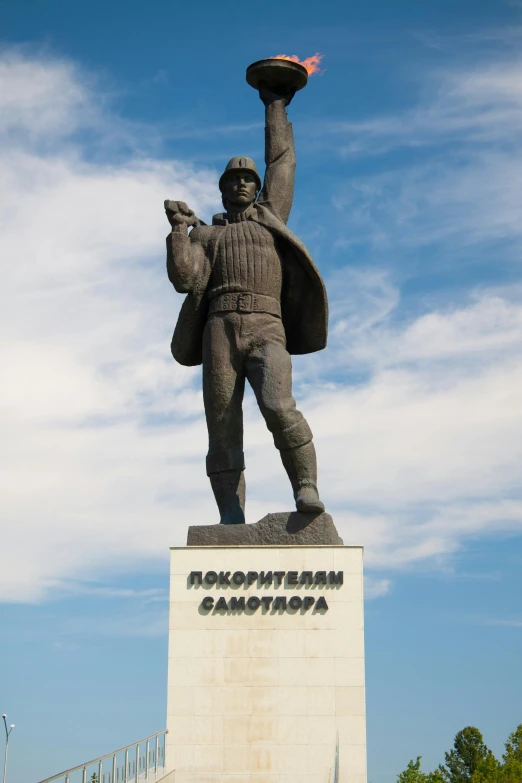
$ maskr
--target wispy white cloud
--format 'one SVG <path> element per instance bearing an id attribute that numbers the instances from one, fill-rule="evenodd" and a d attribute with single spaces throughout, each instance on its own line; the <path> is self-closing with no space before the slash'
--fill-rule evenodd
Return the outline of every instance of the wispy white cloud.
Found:
<path id="1" fill-rule="evenodd" d="M 342 216 L 343 230 L 337 240 L 338 247 L 354 247 L 366 245 L 384 256 L 402 253 L 417 253 L 421 248 L 444 246 L 446 253 L 438 263 L 446 265 L 469 254 L 471 249 L 496 243 L 502 246 L 503 260 L 519 260 L 522 233 L 518 217 L 522 203 L 519 184 L 522 173 L 522 158 L 517 151 L 504 151 L 488 145 L 486 149 L 472 153 L 444 154 L 428 162 L 343 182 L 333 200 L 334 207 Z M 490 263 L 499 263 L 494 255 Z"/>
<path id="2" fill-rule="evenodd" d="M 130 600 L 143 605 L 168 602 L 169 598 L 168 591 L 162 588 L 149 588 L 139 589 L 110 586 L 103 584 L 98 584 L 86 581 L 81 582 L 72 580 L 69 581 L 63 580 L 61 586 L 64 594 L 93 598 Z"/>
<path id="3" fill-rule="evenodd" d="M 170 289 L 164 273 L 164 197 L 181 197 L 205 215 L 218 206 L 215 172 L 141 154 L 105 164 L 93 162 L 75 130 L 81 117 L 94 116 L 118 134 L 118 117 L 106 115 L 81 74 L 70 64 L 7 54 L 1 61 L 0 73 L 9 80 L 10 68 L 19 86 L 8 98 L 19 132 L 6 131 L 0 157 L 0 174 L 7 190 L 2 201 L 0 254 L 4 262 L 0 327 L 3 373 L 0 428 L 4 468 L 0 478 L 4 532 L 0 557 L 0 596 L 6 601 L 36 601 L 65 590 L 103 589 L 103 577 L 149 569 L 167 556 L 169 545 L 183 544 L 188 526 L 217 519 L 204 469 L 206 438 L 198 371 L 177 366 L 167 353 L 180 299 Z M 364 543 L 369 569 L 410 568 L 421 562 L 444 568 L 450 556 L 471 536 L 521 532 L 522 498 L 517 467 L 522 459 L 522 342 L 522 294 L 517 290 L 476 290 L 462 301 L 399 321 L 400 289 L 385 271 L 343 269 L 332 278 L 332 338 L 328 352 L 294 359 L 299 403 L 316 432 L 322 492 L 347 543 Z M 250 396 L 245 407 L 249 522 L 291 504 L 290 490 L 263 422 Z M 366 209 L 369 236 L 380 224 L 382 246 L 401 233 L 389 227 L 411 224 L 413 213 L 429 222 L 430 208 L 414 200 L 421 189 L 421 180 L 376 222 L 371 201 Z M 462 195 L 461 223 L 478 235 L 496 224 Z M 58 90 L 63 102 L 47 117 L 41 103 Z M 368 588 L 375 597 L 389 590 L 389 580 L 380 575 Z M 29 100 L 22 84 L 35 75 L 40 86 Z M 513 101 L 517 86 L 509 82 L 505 87 Z M 363 237 L 364 209 L 359 218 L 359 236 Z M 495 91 L 483 78 L 480 89 Z M 479 88 L 468 84 L 469 97 Z M 514 209 L 508 226 L 514 232 Z"/>
<path id="4" fill-rule="evenodd" d="M 391 581 L 388 579 L 373 579 L 369 577 L 365 577 L 364 584 L 364 594 L 366 599 L 369 600 L 382 597 L 389 593 L 391 585 Z"/>
<path id="5" fill-rule="evenodd" d="M 504 292 L 489 290 L 471 292 L 468 303 L 462 306 L 432 311 L 421 315 L 403 326 L 390 323 L 389 317 L 398 305 L 398 297 L 393 305 L 393 287 L 386 299 L 379 300 L 380 285 L 371 304 L 372 321 L 362 321 L 359 326 L 351 323 L 349 318 L 340 319 L 333 330 L 332 349 L 329 361 L 344 365 L 371 367 L 375 370 L 406 368 L 420 363 L 437 367 L 442 362 L 449 371 L 448 365 L 465 362 L 468 373 L 473 366 L 483 369 L 486 356 L 492 361 L 517 359 L 522 349 L 522 291 L 516 287 Z M 364 292 L 362 292 L 361 313 L 364 312 Z M 368 275 L 368 284 L 376 276 L 373 272 Z"/>
<path id="6" fill-rule="evenodd" d="M 81 124 L 90 123 L 100 116 L 98 105 L 73 64 L 69 61 L 47 58 L 26 57 L 21 49 L 12 49 L 3 52 L 0 62 L 0 134 L 4 135 L 9 133 L 22 134 L 25 141 L 51 136 L 54 140 L 66 137 L 76 130 Z"/>
<path id="7" fill-rule="evenodd" d="M 345 156 L 354 155 L 368 159 L 384 153 L 402 153 L 390 158 L 381 157 L 372 174 L 351 178 L 339 186 L 332 205 L 341 213 L 344 229 L 337 241 L 339 247 L 368 246 L 384 255 L 416 252 L 421 248 L 444 245 L 443 263 L 465 256 L 473 246 L 502 246 L 503 260 L 519 260 L 521 247 L 521 226 L 519 218 L 522 202 L 519 184 L 522 176 L 522 158 L 519 151 L 522 129 L 522 59 L 508 48 L 501 59 L 476 58 L 472 65 L 452 65 L 425 75 L 417 101 L 408 110 L 359 122 L 339 122 L 328 125 L 322 136 L 335 141 L 335 150 Z M 414 154 L 405 161 L 405 153 L 413 150 Z"/>
<path id="8" fill-rule="evenodd" d="M 153 638 L 157 637 L 165 639 L 165 633 L 168 626 L 168 599 L 162 603 L 143 600 L 139 595 L 129 596 L 127 602 L 119 604 L 117 608 L 96 604 L 94 611 L 69 612 L 64 616 L 49 615 L 47 633 L 54 636 L 53 646 L 73 652 L 87 640 L 110 638 L 122 639 Z M 25 629 L 18 632 L 26 638 L 36 634 L 34 629 Z M 77 593 L 73 593 L 72 597 L 77 598 Z"/>
<path id="9" fill-rule="evenodd" d="M 497 627 L 518 628 L 522 628 L 522 617 L 508 618 L 502 618 L 482 617 L 475 620 L 478 624 L 488 626 Z"/>
<path id="10" fill-rule="evenodd" d="M 8 136 L 0 154 L 3 188 L 0 247 L 3 264 L 1 348 L 3 363 L 1 438 L 6 466 L 0 477 L 3 499 L 2 595 L 8 600 L 34 599 L 68 579 L 83 578 L 112 562 L 117 572 L 132 560 L 148 559 L 148 548 L 161 558 L 165 550 L 153 543 L 159 528 L 168 528 L 173 516 L 169 506 L 158 512 L 162 497 L 175 495 L 183 484 L 191 491 L 189 461 L 204 451 L 204 429 L 194 371 L 179 368 L 168 355 L 169 335 L 180 303 L 164 280 L 164 238 L 168 229 L 162 207 L 163 199 L 173 194 L 191 203 L 199 211 L 212 211 L 216 201 L 215 172 L 193 169 L 182 162 L 132 158 L 115 165 L 89 163 L 82 143 L 71 140 L 79 103 L 83 112 L 94 113 L 98 98 L 86 88 L 71 65 L 7 54 L 2 60 L 0 71 L 8 82 L 11 72 L 17 86 L 8 99 L 19 133 Z M 52 145 L 34 148 L 35 137 L 66 140 L 61 153 Z M 60 95 L 60 105 L 50 117 L 41 108 L 54 94 Z M 176 503 L 178 513 L 193 501 L 191 495 Z M 163 416 L 165 427 L 153 428 L 156 416 Z M 41 87 L 24 90 L 24 79 Z"/>
<path id="11" fill-rule="evenodd" d="M 437 70 L 428 75 L 423 82 L 417 105 L 399 114 L 379 116 L 363 122 L 338 122 L 327 125 L 326 131 L 347 140 L 344 153 L 363 151 L 381 153 L 395 147 L 414 147 L 445 143 L 460 139 L 464 133 L 468 143 L 503 140 L 514 146 L 515 139 L 521 134 L 522 93 L 521 86 L 522 60 L 513 58 L 511 53 L 506 59 L 489 62 L 479 61 L 473 66 L 468 65 Z"/>

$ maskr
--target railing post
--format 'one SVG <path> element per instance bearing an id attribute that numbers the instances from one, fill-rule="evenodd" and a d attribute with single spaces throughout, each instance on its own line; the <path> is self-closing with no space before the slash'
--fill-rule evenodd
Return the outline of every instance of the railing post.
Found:
<path id="1" fill-rule="evenodd" d="M 91 776 L 98 783 L 105 783 L 105 777 L 108 783 L 139 783 L 140 775 L 145 783 L 152 777 L 151 767 L 154 767 L 154 777 L 157 781 L 158 766 L 166 767 L 166 729 L 113 752 L 66 770 L 50 778 L 40 781 L 40 783 L 56 783 L 60 780 L 64 783 L 71 783 L 71 775 L 73 780 L 80 781 L 79 775 L 81 771 L 81 783 L 91 783 L 88 779 L 88 770 L 97 764 L 97 772 Z M 103 771 L 103 763 L 106 758 L 108 763 L 112 757 L 112 770 Z M 124 764 L 118 768 L 118 756 L 124 753 Z M 135 759 L 130 759 L 132 748 L 135 748 Z M 142 743 L 144 747 L 144 756 L 140 755 Z M 164 738 L 163 743 L 160 747 L 160 737 Z M 152 740 L 154 744 L 152 749 Z"/>

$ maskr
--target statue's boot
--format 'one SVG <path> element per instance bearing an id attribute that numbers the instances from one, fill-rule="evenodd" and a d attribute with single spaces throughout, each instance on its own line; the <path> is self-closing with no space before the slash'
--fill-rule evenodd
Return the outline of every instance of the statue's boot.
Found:
<path id="1" fill-rule="evenodd" d="M 221 517 L 220 524 L 245 524 L 245 519 L 244 511 L 245 505 L 245 486 L 244 471 L 234 470 L 229 470 L 210 474 L 209 478 Z"/>
<path id="2" fill-rule="evenodd" d="M 311 441 L 305 445 L 290 449 L 281 450 L 281 458 L 291 483 L 295 498 L 297 511 L 308 513 L 324 512 L 325 508 L 319 497 L 317 486 L 317 464 L 314 443 Z"/>

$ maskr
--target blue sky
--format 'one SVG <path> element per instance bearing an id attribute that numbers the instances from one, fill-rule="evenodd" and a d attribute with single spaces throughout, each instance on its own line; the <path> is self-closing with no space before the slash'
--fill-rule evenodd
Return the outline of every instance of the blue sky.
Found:
<path id="1" fill-rule="evenodd" d="M 322 493 L 346 543 L 364 544 L 367 581 L 366 615 L 369 781 L 390 783 L 411 758 L 422 753 L 427 769 L 440 762 L 458 729 L 477 724 L 495 753 L 522 718 L 521 654 L 522 410 L 522 188 L 522 2 L 452 0 L 242 4 L 79 3 L 18 1 L 0 9 L 0 169 L 2 186 L 0 248 L 2 261 L 0 435 L 2 454 L 2 545 L 0 551 L 0 708 L 16 726 L 10 743 L 10 783 L 39 779 L 164 727 L 165 711 L 168 546 L 183 544 L 188 524 L 215 522 L 216 512 L 204 471 L 205 433 L 198 371 L 176 366 L 168 352 L 179 303 L 164 272 L 164 198 L 184 198 L 206 221 L 220 207 L 217 177 L 232 154 L 252 155 L 262 165 L 263 106 L 244 80 L 245 67 L 254 60 L 284 52 L 305 57 L 321 51 L 324 70 L 290 106 L 298 154 L 297 190 L 290 226 L 307 244 L 325 277 L 331 302 L 331 337 L 326 352 L 294 360 L 296 396 L 316 435 Z M 251 395 L 246 398 L 247 520 L 291 506 L 290 490 Z"/>

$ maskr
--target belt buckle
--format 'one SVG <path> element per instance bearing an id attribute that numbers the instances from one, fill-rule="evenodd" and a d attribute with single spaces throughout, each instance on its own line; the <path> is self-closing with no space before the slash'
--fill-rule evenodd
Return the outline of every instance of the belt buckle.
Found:
<path id="1" fill-rule="evenodd" d="M 250 293 L 240 293 L 238 299 L 238 309 L 240 312 L 251 313 L 254 311 L 254 294 Z"/>

